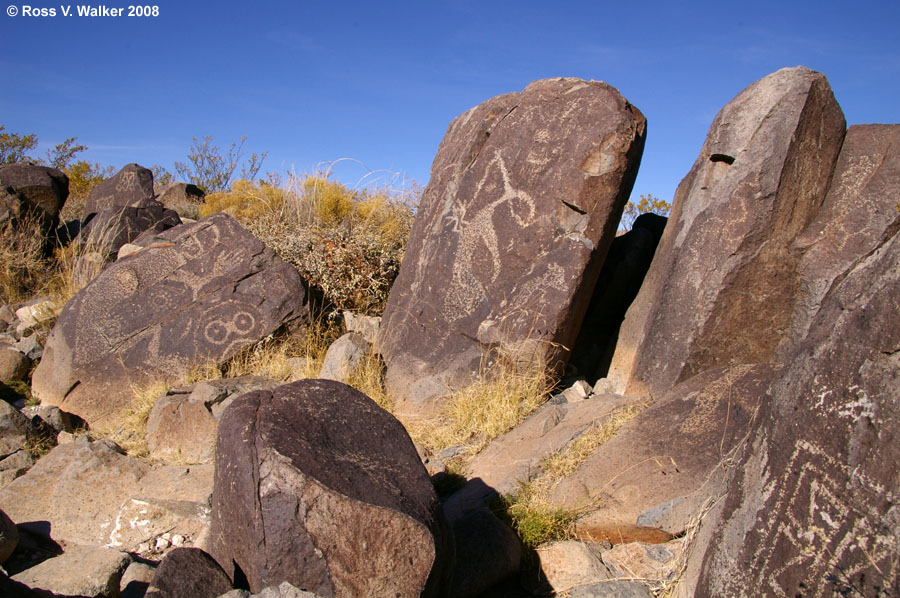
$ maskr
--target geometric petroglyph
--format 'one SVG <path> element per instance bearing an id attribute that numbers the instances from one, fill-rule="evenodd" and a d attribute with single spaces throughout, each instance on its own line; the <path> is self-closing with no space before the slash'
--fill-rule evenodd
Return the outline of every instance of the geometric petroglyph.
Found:
<path id="1" fill-rule="evenodd" d="M 884 567 L 884 563 L 897 560 L 898 550 L 897 537 L 880 534 L 869 518 L 871 513 L 877 512 L 874 506 L 866 512 L 851 504 L 847 493 L 853 492 L 853 501 L 866 507 L 868 497 L 884 495 L 885 487 L 857 473 L 854 477 L 862 487 L 852 489 L 838 479 L 851 479 L 848 471 L 835 477 L 835 472 L 845 472 L 847 468 L 816 445 L 800 439 L 785 469 L 784 475 L 769 486 L 776 491 L 768 503 L 773 506 L 764 510 L 766 521 L 761 531 L 752 560 L 756 577 L 743 586 L 754 595 L 769 593 L 774 596 L 793 598 L 795 589 L 790 581 L 800 579 L 811 595 L 831 595 L 832 591 L 839 594 L 861 574 Z"/>

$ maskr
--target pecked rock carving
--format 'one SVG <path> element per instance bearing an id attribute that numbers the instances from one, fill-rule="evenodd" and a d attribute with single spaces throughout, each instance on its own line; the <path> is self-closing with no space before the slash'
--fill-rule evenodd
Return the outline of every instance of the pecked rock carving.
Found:
<path id="1" fill-rule="evenodd" d="M 93 425 L 127 409 L 133 393 L 132 386 L 148 380 L 164 378 L 174 381 L 190 367 L 224 360 L 287 323 L 307 315 L 305 287 L 295 269 L 279 258 L 229 216 L 220 214 L 158 234 L 164 241 L 114 263 L 66 304 L 47 342 L 43 359 L 33 375 L 33 393 L 43 401 L 80 416 Z"/>
<path id="2" fill-rule="evenodd" d="M 845 120 L 824 75 L 803 67 L 780 70 L 748 86 L 717 114 L 695 164 L 678 187 L 667 225 L 646 278 L 621 327 L 608 376 L 619 390 L 630 394 L 659 396 L 677 383 L 711 368 L 771 361 L 780 342 L 790 334 L 793 308 L 801 278 L 797 270 L 799 255 L 790 248 L 793 241 L 815 217 L 824 199 L 845 131 Z"/>
<path id="3" fill-rule="evenodd" d="M 495 97 L 457 117 L 450 125 L 433 164 L 431 180 L 420 205 L 400 274 L 392 289 L 382 323 L 380 345 L 387 364 L 387 386 L 400 411 L 423 412 L 435 408 L 434 400 L 473 379 L 486 352 L 500 348 L 525 360 L 557 366 L 564 364 L 636 174 L 644 142 L 645 118 L 613 88 L 605 83 L 566 79 L 535 81 L 522 92 Z"/>

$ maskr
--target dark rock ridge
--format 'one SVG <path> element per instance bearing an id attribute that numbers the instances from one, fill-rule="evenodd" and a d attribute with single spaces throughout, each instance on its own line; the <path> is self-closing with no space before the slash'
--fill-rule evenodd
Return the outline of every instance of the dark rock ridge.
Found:
<path id="1" fill-rule="evenodd" d="M 453 540 L 428 476 L 403 426 L 366 396 L 342 383 L 324 380 L 303 380 L 266 391 L 255 391 L 239 397 L 226 410 L 219 423 L 212 508 L 211 553 L 233 579 L 243 573 L 253 592 L 284 581 L 324 596 L 447 596 L 453 565 Z"/>
<path id="2" fill-rule="evenodd" d="M 789 251 L 794 238 L 813 220 L 823 202 L 845 131 L 845 120 L 824 76 L 803 67 L 780 70 L 747 87 L 717 114 L 696 162 L 676 192 L 669 221 L 645 280 L 622 325 L 609 374 L 619 391 L 659 396 L 675 384 L 712 367 L 769 362 L 781 341 L 790 335 L 794 304 L 800 282 L 796 256 Z"/>
<path id="3" fill-rule="evenodd" d="M 426 412 L 436 407 L 432 400 L 473 380 L 486 353 L 498 348 L 522 360 L 554 366 L 564 365 L 635 178 L 644 143 L 646 119 L 612 87 L 604 83 L 560 78 L 533 82 L 522 92 L 495 97 L 457 117 L 449 127 L 432 166 L 431 179 L 421 201 L 399 276 L 392 288 L 381 327 L 380 345 L 387 365 L 387 387 L 400 412 Z"/>
<path id="4" fill-rule="evenodd" d="M 187 370 L 211 361 L 220 363 L 289 322 L 308 315 L 304 283 L 294 268 L 279 258 L 229 216 L 218 214 L 192 224 L 176 227 L 158 235 L 156 244 L 111 265 L 65 305 L 48 339 L 43 358 L 33 375 L 33 393 L 43 401 L 80 416 L 93 425 L 106 421 L 129 407 L 134 385 L 155 379 L 175 380 Z"/>

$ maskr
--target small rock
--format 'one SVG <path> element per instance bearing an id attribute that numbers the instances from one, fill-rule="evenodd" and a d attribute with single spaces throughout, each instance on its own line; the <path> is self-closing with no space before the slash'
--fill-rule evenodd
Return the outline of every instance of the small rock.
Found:
<path id="1" fill-rule="evenodd" d="M 43 344 L 38 334 L 34 333 L 29 336 L 23 337 L 12 346 L 31 360 L 36 361 L 40 360 L 43 354 Z"/>
<path id="2" fill-rule="evenodd" d="M 565 402 L 572 403 L 582 401 L 588 398 L 592 392 L 592 387 L 584 380 L 577 380 L 575 383 L 561 393 L 565 399 Z"/>
<path id="3" fill-rule="evenodd" d="M 195 548 L 174 548 L 162 559 L 147 590 L 146 598 L 214 598 L 230 590 L 232 586 L 230 578 L 214 559 L 202 550 Z"/>
<path id="4" fill-rule="evenodd" d="M 0 461 L 0 471 L 19 470 L 23 472 L 28 470 L 36 461 L 35 457 L 29 452 L 25 450 L 18 450 Z"/>
<path id="5" fill-rule="evenodd" d="M 72 443 L 76 441 L 76 436 L 70 432 L 62 431 L 58 433 L 56 440 L 57 445 Z"/>
<path id="6" fill-rule="evenodd" d="M 34 327 L 46 321 L 51 320 L 58 315 L 59 309 L 54 300 L 49 297 L 41 297 L 30 301 L 16 310 L 15 314 L 20 324 L 16 327 L 30 328 Z"/>
<path id="7" fill-rule="evenodd" d="M 121 578 L 132 559 L 128 554 L 107 548 L 92 546 L 72 546 L 61 555 L 42 562 L 13 576 L 12 579 L 24 584 L 31 588 L 44 590 L 57 595 L 91 598 L 107 598 L 118 594 Z"/>
<path id="8" fill-rule="evenodd" d="M 337 339 L 328 349 L 318 377 L 324 379 L 347 382 L 355 369 L 360 363 L 371 351 L 371 345 L 361 334 L 350 332 Z"/>
<path id="9" fill-rule="evenodd" d="M 30 365 L 30 360 L 21 352 L 13 348 L 0 346 L 0 383 L 6 383 L 24 380 L 27 375 Z"/>
<path id="10" fill-rule="evenodd" d="M 171 542 L 172 546 L 177 547 L 182 546 L 185 542 L 185 537 L 179 534 L 176 534 L 171 537 Z"/>
<path id="11" fill-rule="evenodd" d="M 0 566 L 6 561 L 13 552 L 18 543 L 19 536 L 17 528 L 15 524 L 6 514 L 3 510 L 0 510 Z"/>
<path id="12" fill-rule="evenodd" d="M 615 382 L 607 378 L 600 378 L 593 387 L 593 394 L 597 395 L 620 394 L 618 389 L 616 387 Z"/>
<path id="13" fill-rule="evenodd" d="M 456 598 L 472 598 L 481 596 L 484 592 L 518 571 L 522 554 L 521 544 L 516 534 L 486 508 L 482 507 L 468 513 L 462 518 L 454 522 L 452 527 L 456 544 L 456 558 L 451 593 Z"/>
<path id="14" fill-rule="evenodd" d="M 170 547 L 170 542 L 165 538 L 161 536 L 157 538 L 154 547 L 157 552 L 162 552 L 166 550 L 166 549 Z"/>
<path id="15" fill-rule="evenodd" d="M 375 344 L 381 321 L 381 317 L 369 316 L 358 314 L 348 311 L 344 311 L 343 315 L 346 329 L 348 333 L 359 333 L 369 344 Z"/>
<path id="16" fill-rule="evenodd" d="M 155 574 L 155 567 L 147 563 L 135 561 L 131 563 L 125 571 L 120 582 L 120 598 L 144 598 L 147 589 Z"/>
<path id="17" fill-rule="evenodd" d="M 34 418 L 39 418 L 39 421 L 44 423 L 57 432 L 73 432 L 74 428 L 72 421 L 68 414 L 59 409 L 58 407 L 49 405 L 26 406 L 21 412 L 31 419 L 34 424 Z"/>
<path id="18" fill-rule="evenodd" d="M 0 400 L 0 458 L 4 458 L 20 449 L 24 448 L 28 435 L 31 429 L 31 423 L 27 417 L 23 415 L 20 411 L 5 401 Z"/>
<path id="19" fill-rule="evenodd" d="M 567 592 L 577 587 L 592 584 L 613 578 L 612 573 L 602 560 L 600 548 L 593 544 L 576 541 L 562 541 L 540 546 L 537 550 L 542 570 L 548 582 L 556 593 Z"/>

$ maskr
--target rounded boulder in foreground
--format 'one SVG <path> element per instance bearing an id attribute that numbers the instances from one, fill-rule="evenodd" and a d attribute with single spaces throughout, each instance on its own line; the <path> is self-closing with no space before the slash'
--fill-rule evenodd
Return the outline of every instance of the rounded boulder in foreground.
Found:
<path id="1" fill-rule="evenodd" d="M 211 553 L 233 579 L 245 576 L 252 592 L 284 581 L 324 596 L 390 596 L 395 597 L 446 596 L 453 565 L 453 542 L 429 478 L 406 431 L 398 421 L 363 394 L 340 382 L 307 379 L 268 390 L 255 391 L 237 398 L 221 417 L 217 436 L 215 484 L 212 499 Z"/>

